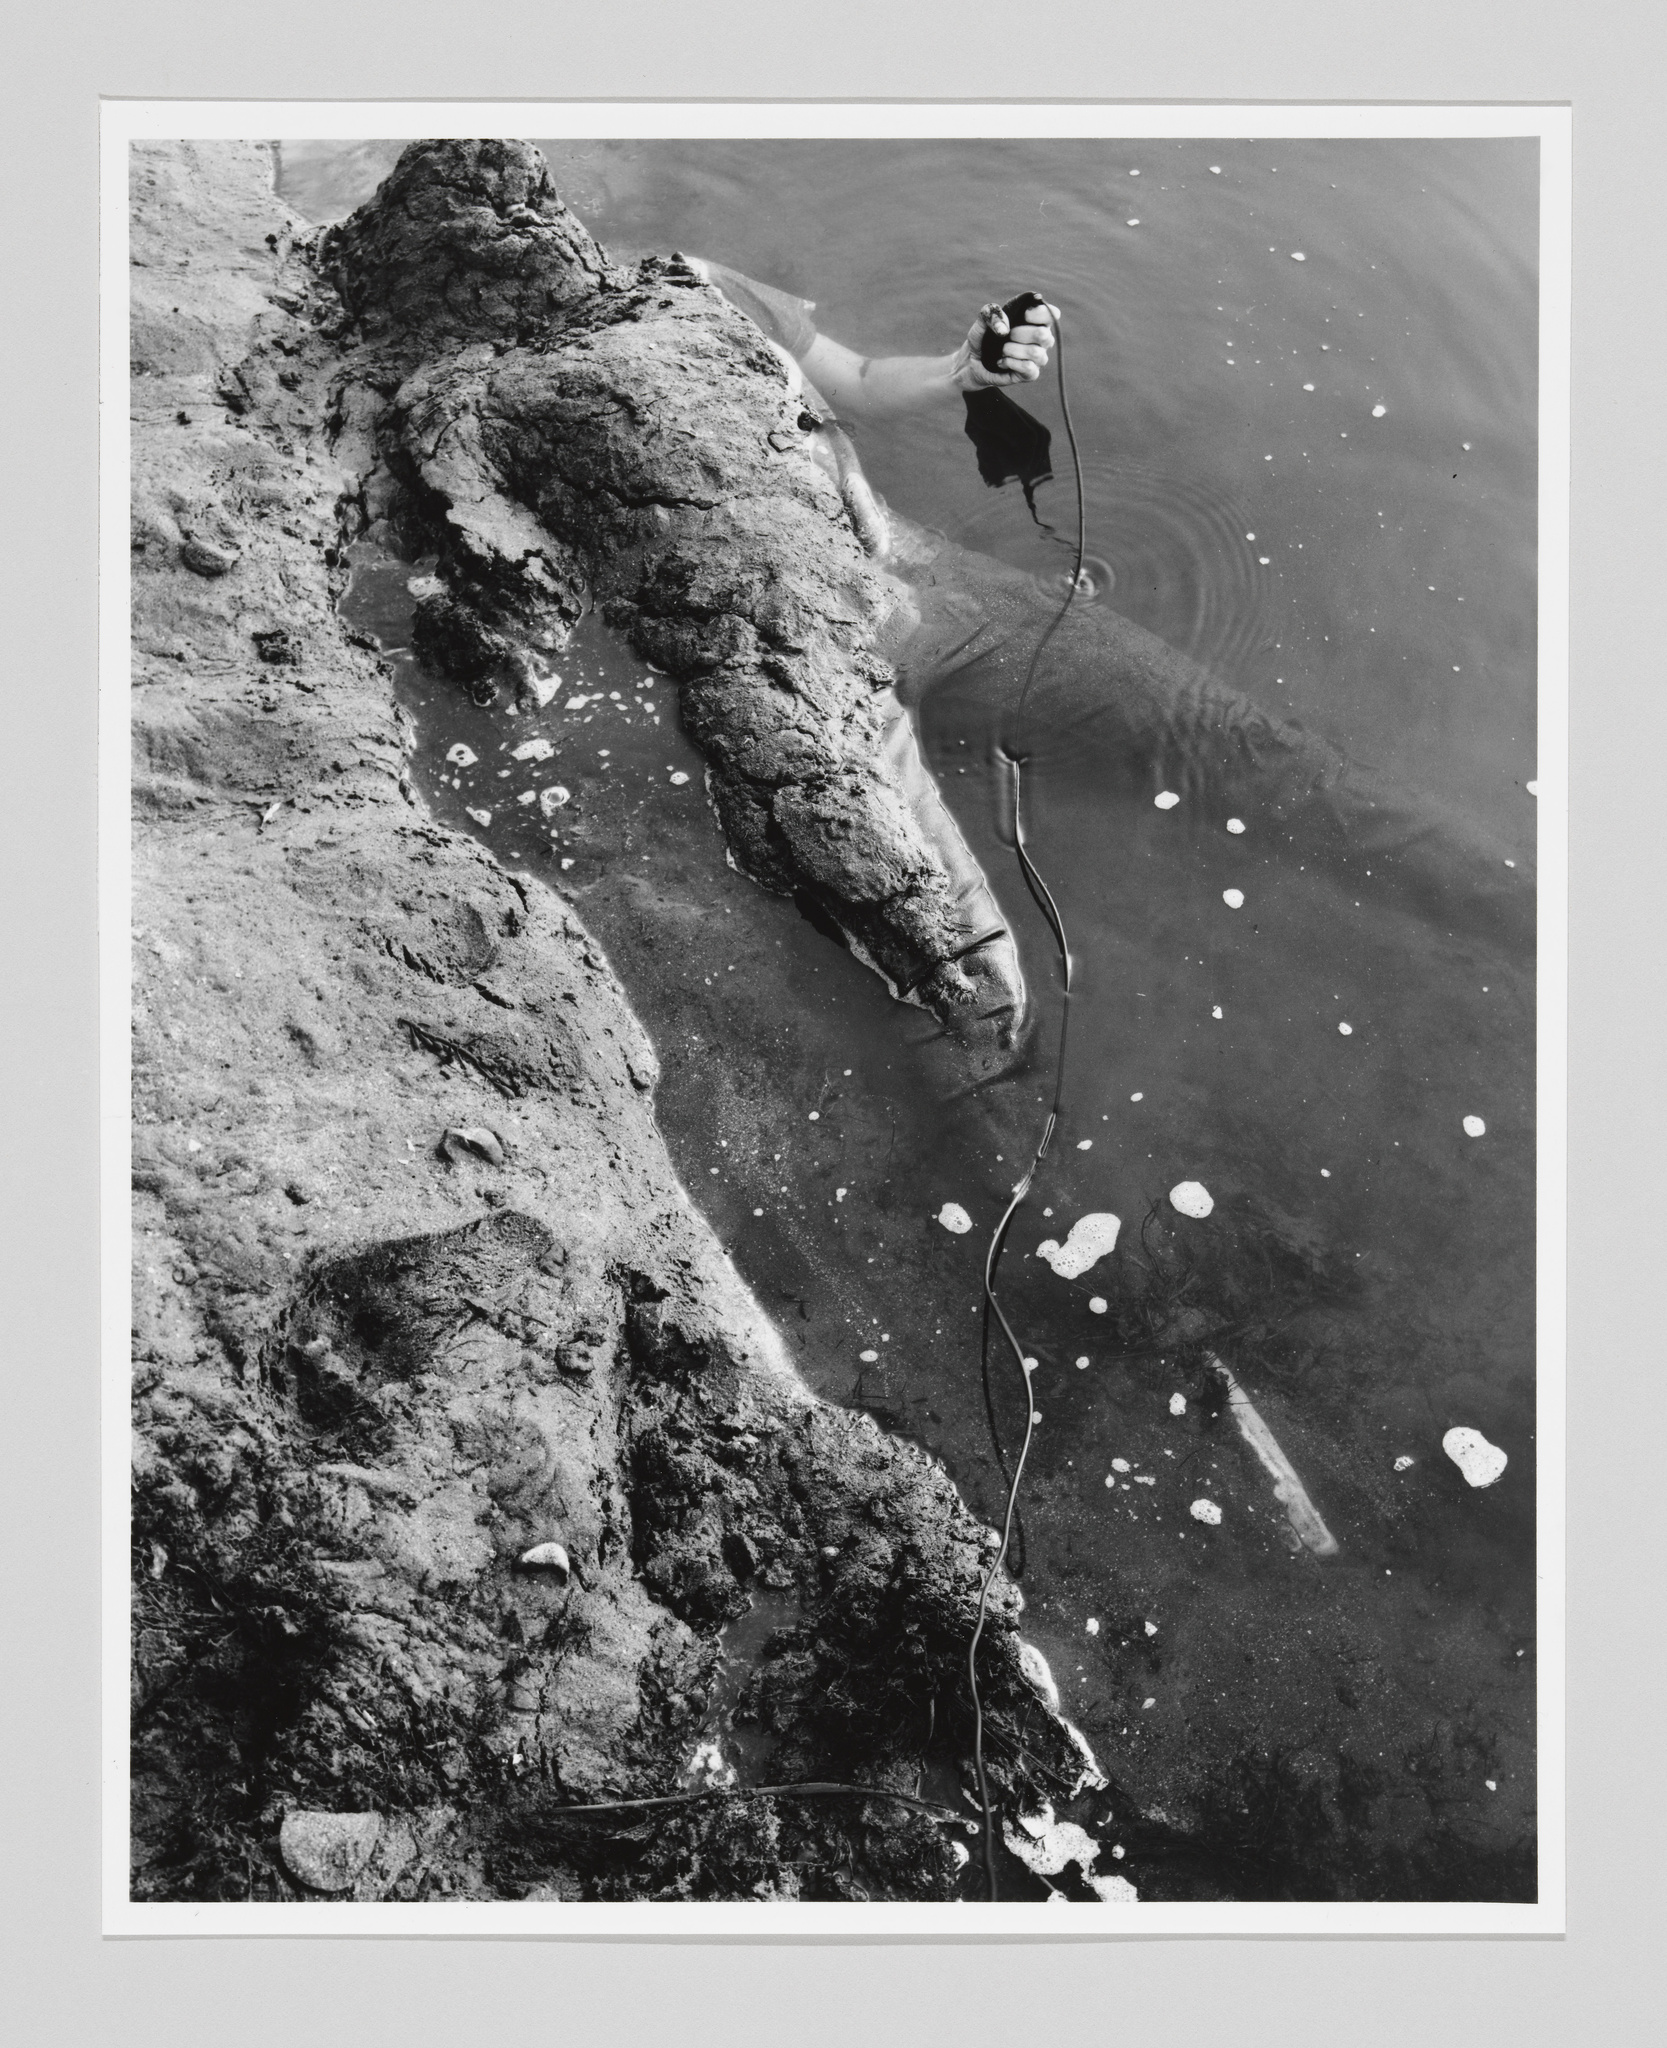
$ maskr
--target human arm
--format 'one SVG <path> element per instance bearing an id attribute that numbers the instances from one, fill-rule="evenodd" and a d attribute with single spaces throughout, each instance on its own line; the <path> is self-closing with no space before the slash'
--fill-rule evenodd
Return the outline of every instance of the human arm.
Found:
<path id="1" fill-rule="evenodd" d="M 1038 379 L 1050 358 L 1058 309 L 1047 304 L 1031 308 L 1024 322 L 1011 329 L 1000 303 L 992 302 L 983 307 L 960 347 L 950 355 L 865 357 L 819 332 L 800 360 L 805 375 L 837 409 L 865 419 L 894 416 L 928 408 L 961 393 L 1020 384 Z M 997 371 L 984 369 L 979 352 L 986 330 L 1006 337 Z"/>

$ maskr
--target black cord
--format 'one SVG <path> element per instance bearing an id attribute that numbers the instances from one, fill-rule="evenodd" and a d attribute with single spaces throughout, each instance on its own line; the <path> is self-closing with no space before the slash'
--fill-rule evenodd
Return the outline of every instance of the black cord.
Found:
<path id="1" fill-rule="evenodd" d="M 982 1814 L 984 1862 L 990 1901 L 999 1897 L 992 1810 L 983 1753 L 983 1715 L 976 1661 L 992 1586 L 1007 1557 L 1017 1513 L 1018 1497 L 1034 1431 L 1035 1413 L 1026 1356 L 996 1293 L 996 1277 L 1010 1224 L 1044 1162 L 1062 1111 L 1074 963 L 1063 921 L 1053 894 L 1030 858 L 1024 831 L 1022 804 L 1025 753 L 1004 741 L 1002 752 L 1013 772 L 1014 846 L 1027 888 L 1047 922 L 1058 949 L 1062 982 L 1062 1004 L 1052 1104 L 1030 1166 L 1018 1183 L 989 1243 L 984 1276 L 983 1368 L 987 1411 L 999 1460 L 1006 1475 L 990 1391 L 988 1350 L 990 1319 L 993 1314 L 1013 1354 L 1024 1389 L 1026 1421 L 1024 1439 L 1009 1482 L 1000 1541 L 981 1586 L 975 1627 L 968 1653 L 968 1676 L 974 1715 L 974 1761 Z M 1015 723 L 1023 710 L 1042 655 L 1063 622 L 1081 586 L 1086 545 L 1086 518 L 1082 465 L 1066 392 L 1062 323 L 1056 326 L 1056 364 L 1060 401 L 1074 466 L 1078 530 L 1075 565 L 1065 599 L 1034 646 L 1015 710 Z"/>

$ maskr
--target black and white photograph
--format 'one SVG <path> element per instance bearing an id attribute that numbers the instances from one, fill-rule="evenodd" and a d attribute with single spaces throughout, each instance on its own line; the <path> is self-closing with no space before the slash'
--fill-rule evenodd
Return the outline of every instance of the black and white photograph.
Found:
<path id="1" fill-rule="evenodd" d="M 1552 108 L 586 105 L 415 107 L 126 103 L 105 108 L 104 803 L 108 1518 L 108 1645 L 105 1926 L 118 1932 L 1551 1933 L 1562 1928 L 1562 1423 L 1568 185 L 1567 113 Z"/>

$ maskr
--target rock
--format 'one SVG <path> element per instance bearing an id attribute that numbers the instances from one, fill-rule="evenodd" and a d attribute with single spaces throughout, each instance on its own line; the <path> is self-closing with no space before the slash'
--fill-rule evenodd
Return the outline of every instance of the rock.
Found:
<path id="1" fill-rule="evenodd" d="M 725 1535 L 722 1548 L 724 1559 L 738 1580 L 753 1576 L 758 1567 L 759 1559 L 754 1545 L 744 1532 L 732 1531 Z"/>
<path id="2" fill-rule="evenodd" d="M 315 1891 L 332 1894 L 350 1890 L 368 1865 L 384 1830 L 383 1815 L 374 1811 L 340 1813 L 325 1811 L 295 1810 L 286 1815 L 280 1830 L 279 1850 L 286 1867 L 298 1882 Z"/>
<path id="3" fill-rule="evenodd" d="M 450 1127 L 442 1134 L 439 1149 L 443 1156 L 456 1163 L 470 1156 L 477 1157 L 495 1166 L 502 1166 L 505 1162 L 505 1148 L 497 1134 L 484 1126 Z"/>
<path id="4" fill-rule="evenodd" d="M 180 559 L 184 566 L 200 576 L 212 579 L 226 575 L 240 561 L 240 551 L 234 547 L 219 546 L 198 537 L 192 537 L 183 541 L 180 548 Z"/>
<path id="5" fill-rule="evenodd" d="M 520 1569 L 537 1572 L 549 1572 L 566 1580 L 571 1574 L 571 1563 L 566 1549 L 558 1542 L 548 1541 L 533 1546 L 522 1553 L 517 1562 Z"/>
<path id="6" fill-rule="evenodd" d="M 300 660 L 299 643 L 290 629 L 285 627 L 256 629 L 251 636 L 255 644 L 259 659 L 264 663 L 277 666 L 297 666 Z"/>

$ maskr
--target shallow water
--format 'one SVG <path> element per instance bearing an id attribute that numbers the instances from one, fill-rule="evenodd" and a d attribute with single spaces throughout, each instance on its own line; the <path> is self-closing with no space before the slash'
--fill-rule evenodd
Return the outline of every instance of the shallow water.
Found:
<path id="1" fill-rule="evenodd" d="M 1059 895 L 1079 965 L 1065 1124 L 1013 1237 L 1003 1285 L 1036 1369 L 1037 1438 L 1023 1498 L 1029 1625 L 1133 1816 L 1173 1795 L 1215 1816 L 1215 1859 L 1120 1864 L 1146 1895 L 1515 1894 L 1532 1829 L 1533 1185 L 1532 957 L 1472 931 L 1460 893 L 1421 912 L 1280 852 L 1245 798 L 1242 834 L 1194 793 L 1169 808 L 1097 738 L 1091 720 L 1031 762 L 1033 850 Z M 1533 156 L 1520 144 L 551 145 L 563 192 L 615 251 L 680 245 L 816 299 L 827 331 L 868 350 L 946 349 L 984 297 L 1036 283 L 1065 308 L 1073 410 L 1085 456 L 1090 551 L 1110 567 L 1110 603 L 1253 695 L 1433 798 L 1533 870 Z M 949 1050 L 846 954 L 728 868 L 665 683 L 590 624 L 561 664 L 564 688 L 536 718 L 479 710 L 402 661 L 400 689 L 419 720 L 419 773 L 439 809 L 575 897 L 661 1048 L 660 1116 L 686 1181 L 825 1393 L 865 1403 L 939 1452 L 984 1515 L 1001 1504 L 979 1373 L 978 1277 L 988 1233 L 1038 1134 L 1046 1062 L 995 1090 L 957 1098 Z M 927 754 L 1019 933 L 1048 1044 L 1057 1001 L 1048 937 L 1014 876 L 992 743 L 1011 695 L 990 667 L 927 685 L 920 712 Z M 984 489 L 955 412 L 858 437 L 875 485 L 907 515 L 1045 580 L 1066 561 L 1012 492 Z M 1142 1338 L 1194 1308 L 1341 1546 L 1326 1562 L 1296 1548 L 1264 1467 L 1228 1425 L 1201 1353 Z M 286 159 L 291 197 L 317 218 L 362 198 L 392 151 Z M 1118 1249 L 1078 1279 L 1060 1280 L 1033 1252 L 1098 1210 L 1124 1219 Z M 397 646 L 412 568 L 366 558 L 353 605 Z M 1478 1427 L 1511 1461 L 1495 1486 L 1470 1489 L 1440 1446 L 1452 1426 Z M 1069 521 L 1067 456 L 1051 386 L 1025 400 L 1054 429 L 1057 481 L 1039 494 L 1044 517 Z M 1304 1834 L 1302 1788 L 1323 1780 L 1352 1816 L 1345 1841 Z M 1251 1779 L 1290 1815 L 1248 1856 L 1240 1814 Z M 1187 1220 L 1165 1198 L 1182 1179 L 1208 1187 L 1213 1213 Z M 1010 1444 L 1024 1409 L 997 1360 L 997 1417 Z M 521 794 L 556 781 L 572 793 L 549 817 Z M 554 756 L 517 764 L 512 748 L 539 734 Z M 947 1201 L 970 1213 L 966 1235 L 935 1220 Z"/>

